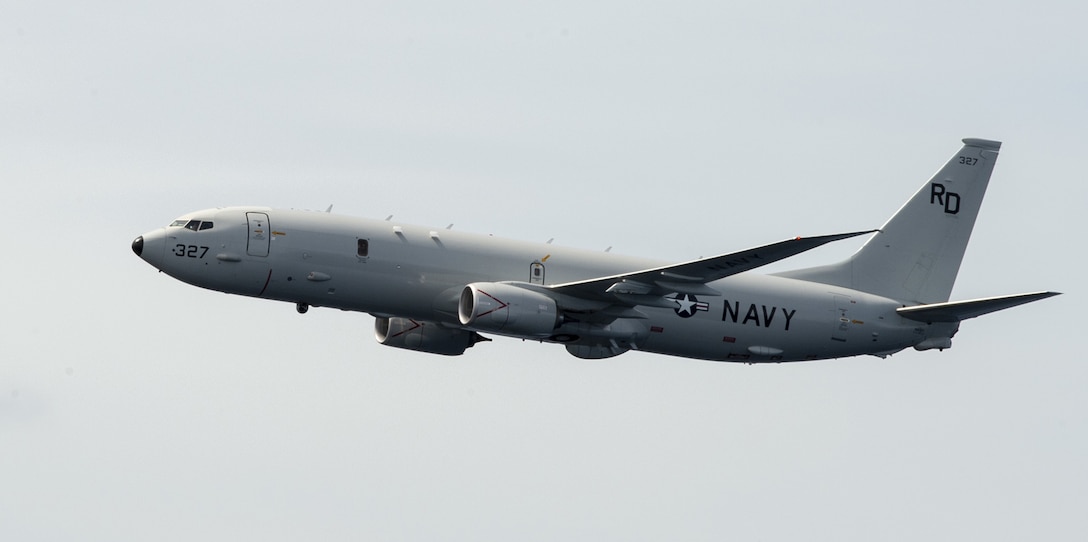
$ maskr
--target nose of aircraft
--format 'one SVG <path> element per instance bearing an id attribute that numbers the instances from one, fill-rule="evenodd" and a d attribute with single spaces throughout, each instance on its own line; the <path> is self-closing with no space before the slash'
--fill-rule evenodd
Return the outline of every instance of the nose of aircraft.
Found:
<path id="1" fill-rule="evenodd" d="M 131 246 L 134 253 L 142 259 L 159 269 L 165 245 L 165 233 L 164 229 L 159 229 L 139 236 L 134 239 Z"/>

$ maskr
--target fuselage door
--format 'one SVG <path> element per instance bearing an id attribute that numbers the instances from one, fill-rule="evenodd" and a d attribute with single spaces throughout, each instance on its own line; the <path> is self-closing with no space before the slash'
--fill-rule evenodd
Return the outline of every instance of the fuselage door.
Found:
<path id="1" fill-rule="evenodd" d="M 530 273 L 529 282 L 532 284 L 544 284 L 545 272 L 544 263 L 535 260 L 530 266 Z"/>
<path id="2" fill-rule="evenodd" d="M 847 342 L 851 321 L 848 315 L 851 306 L 854 302 L 850 297 L 841 295 L 834 295 L 834 308 L 832 312 L 833 324 L 832 340 L 839 342 Z"/>
<path id="3" fill-rule="evenodd" d="M 260 212 L 247 212 L 248 228 L 247 254 L 253 256 L 268 256 L 269 252 L 269 244 L 271 236 L 268 223 L 268 217 L 266 213 Z"/>

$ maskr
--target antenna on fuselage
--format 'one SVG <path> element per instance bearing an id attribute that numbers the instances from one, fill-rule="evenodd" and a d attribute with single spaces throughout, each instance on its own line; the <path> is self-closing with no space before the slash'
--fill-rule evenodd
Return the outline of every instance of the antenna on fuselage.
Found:
<path id="1" fill-rule="evenodd" d="M 325 212 L 327 213 L 331 213 L 332 207 L 333 209 L 333 204 L 330 204 L 326 210 Z"/>

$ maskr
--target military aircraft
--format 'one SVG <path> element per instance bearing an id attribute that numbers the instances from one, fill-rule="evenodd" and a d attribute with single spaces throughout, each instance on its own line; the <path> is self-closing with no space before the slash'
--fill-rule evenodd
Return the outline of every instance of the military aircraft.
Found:
<path id="1" fill-rule="evenodd" d="M 491 334 L 561 344 L 578 358 L 601 359 L 634 350 L 698 359 L 752 363 L 814 360 L 869 354 L 883 357 L 910 347 L 919 350 L 950 348 L 961 321 L 1059 294 L 1047 291 L 951 302 L 949 297 L 1001 145 L 998 141 L 963 139 L 964 146 L 879 230 L 790 239 L 733 253 L 676 264 L 467 233 L 320 212 L 252 207 L 225 207 L 192 212 L 134 239 L 131 249 L 147 263 L 186 283 L 217 291 L 294 303 L 301 314 L 312 306 L 370 313 L 375 317 L 375 338 L 383 345 L 436 354 L 459 355 Z M 861 249 L 841 263 L 764 275 L 752 270 L 835 241 L 872 233 Z"/>

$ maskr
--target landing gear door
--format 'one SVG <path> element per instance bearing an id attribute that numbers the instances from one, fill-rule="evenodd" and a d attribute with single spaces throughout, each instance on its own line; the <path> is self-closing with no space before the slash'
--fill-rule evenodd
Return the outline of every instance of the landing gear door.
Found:
<path id="1" fill-rule="evenodd" d="M 269 243 L 271 235 L 269 230 L 267 213 L 259 212 L 247 212 L 248 228 L 247 254 L 253 256 L 268 256 L 269 252 Z"/>

